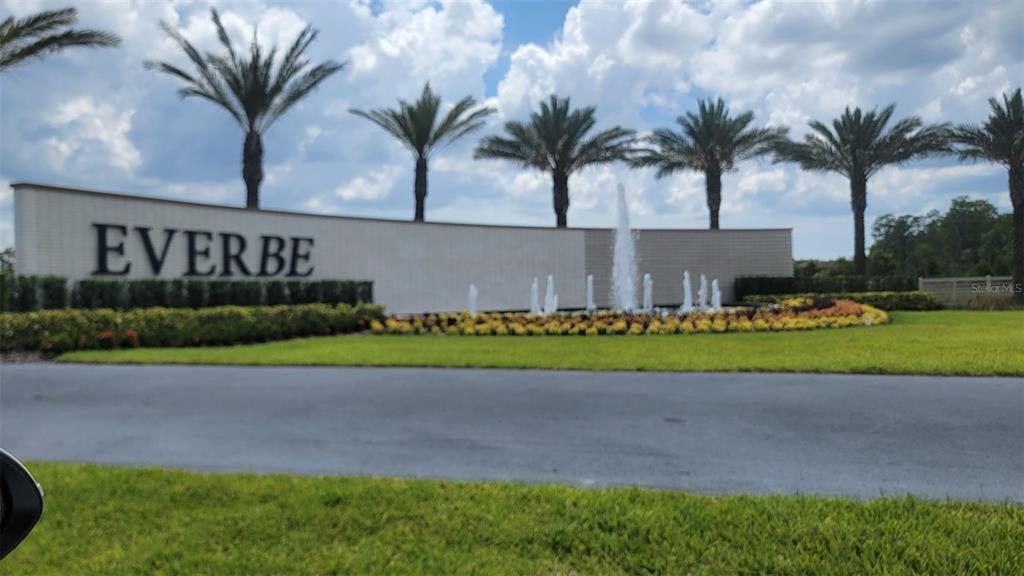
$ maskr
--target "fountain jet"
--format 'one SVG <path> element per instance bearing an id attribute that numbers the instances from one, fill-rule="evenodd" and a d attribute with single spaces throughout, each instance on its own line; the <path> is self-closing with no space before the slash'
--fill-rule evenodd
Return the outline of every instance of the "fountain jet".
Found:
<path id="1" fill-rule="evenodd" d="M 539 292 L 539 281 L 537 277 L 534 277 L 531 287 L 531 295 L 530 314 L 540 314 L 541 312 Z"/>
<path id="2" fill-rule="evenodd" d="M 683 276 L 683 302 L 679 312 L 686 313 L 690 313 L 693 309 L 692 286 L 689 272 L 686 269 Z"/>
<path id="3" fill-rule="evenodd" d="M 586 276 L 586 309 L 589 313 L 595 311 L 597 307 L 594 300 L 593 273 Z"/>
<path id="4" fill-rule="evenodd" d="M 477 315 L 477 307 L 478 291 L 474 284 L 470 284 L 468 291 L 468 310 L 469 314 L 473 315 Z"/>
<path id="5" fill-rule="evenodd" d="M 619 310 L 628 312 L 634 310 L 636 306 L 636 290 L 635 283 L 637 272 L 636 268 L 634 239 L 630 227 L 628 208 L 623 185 L 618 183 L 618 219 L 615 237 L 613 259 L 613 292 L 614 304 Z"/>
<path id="6" fill-rule="evenodd" d="M 554 281 L 553 275 L 548 275 L 544 303 L 544 314 L 546 315 L 551 314 L 557 311 L 557 294 L 555 294 Z"/>
<path id="7" fill-rule="evenodd" d="M 708 286 L 705 274 L 701 274 L 699 278 L 698 299 L 697 307 L 701 312 L 708 311 Z"/>
<path id="8" fill-rule="evenodd" d="M 646 313 L 650 313 L 653 309 L 653 280 L 651 274 L 645 273 L 642 280 L 643 291 L 642 310 Z"/>

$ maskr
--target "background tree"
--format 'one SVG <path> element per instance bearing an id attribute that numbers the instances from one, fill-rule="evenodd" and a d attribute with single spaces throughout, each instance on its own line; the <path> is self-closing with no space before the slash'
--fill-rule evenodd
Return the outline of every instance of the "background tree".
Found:
<path id="1" fill-rule="evenodd" d="M 846 109 L 842 115 L 833 121 L 832 129 L 818 121 L 809 122 L 811 133 L 807 134 L 803 142 L 783 141 L 776 145 L 777 160 L 797 162 L 804 170 L 841 173 L 849 179 L 855 224 L 854 270 L 857 275 L 864 275 L 866 270 L 864 217 L 867 205 L 867 183 L 870 177 L 886 166 L 901 164 L 913 159 L 949 151 L 949 125 L 943 124 L 924 126 L 920 118 L 912 116 L 896 122 L 891 128 L 886 128 L 896 106 L 892 104 L 880 110 L 876 108 L 864 114 L 860 108 Z"/>
<path id="2" fill-rule="evenodd" d="M 931 211 L 923 215 L 884 215 L 876 219 L 873 228 L 874 242 L 870 251 L 868 266 L 870 274 L 882 276 L 896 275 L 909 277 L 1011 275 L 1013 267 L 1013 238 L 1012 215 L 998 212 L 997 208 L 986 200 L 956 197 L 946 212 Z"/>
<path id="3" fill-rule="evenodd" d="M 262 136 L 273 123 L 316 88 L 323 81 L 348 64 L 328 61 L 312 67 L 304 53 L 319 33 L 310 26 L 305 27 L 278 62 L 276 46 L 264 54 L 257 41 L 255 29 L 248 57 L 237 54 L 222 24 L 216 9 L 210 10 L 224 54 L 202 53 L 165 21 L 160 26 L 183 50 L 194 67 L 192 74 L 167 62 L 146 62 L 146 67 L 171 75 L 185 84 L 178 92 L 181 97 L 198 97 L 209 101 L 225 109 L 246 133 L 242 157 L 242 173 L 247 189 L 246 208 L 259 208 L 259 188 L 263 178 L 263 153 Z"/>
<path id="4" fill-rule="evenodd" d="M 984 125 L 978 126 L 965 124 L 957 127 L 953 135 L 957 153 L 962 160 L 984 160 L 1004 165 L 1008 172 L 1008 186 L 1013 212 L 1013 282 L 1016 289 L 1014 297 L 1016 304 L 1024 304 L 1024 101 L 1020 87 L 1010 95 L 1003 94 L 1001 104 L 995 97 L 989 100 L 990 114 Z"/>
<path id="5" fill-rule="evenodd" d="M 709 210 L 709 229 L 718 230 L 722 187 L 722 174 L 733 169 L 739 161 L 770 153 L 776 143 L 786 135 L 787 128 L 749 128 L 755 116 L 750 110 L 732 118 L 722 98 L 715 101 L 699 99 L 697 115 L 689 111 L 676 119 L 682 132 L 674 132 L 669 129 L 659 129 L 644 140 L 654 148 L 642 148 L 630 163 L 635 167 L 657 167 L 656 177 L 661 178 L 682 170 L 702 171 L 705 176 L 706 199 Z"/>
<path id="6" fill-rule="evenodd" d="M 120 38 L 112 33 L 88 29 L 78 30 L 71 28 L 77 20 L 77 12 L 75 8 L 65 8 L 57 10 L 45 11 L 17 19 L 10 15 L 0 23 L 0 72 L 35 58 L 39 58 L 72 47 L 117 47 L 120 43 Z"/>
<path id="7" fill-rule="evenodd" d="M 474 157 L 511 160 L 524 166 L 551 173 L 553 181 L 553 201 L 557 228 L 567 228 L 567 213 L 569 206 L 569 194 L 568 181 L 571 174 L 586 166 L 626 159 L 634 141 L 634 131 L 616 126 L 588 137 L 596 122 L 594 106 L 572 110 L 569 98 L 562 98 L 552 95 L 547 102 L 542 101 L 538 112 L 532 113 L 528 122 L 508 121 L 503 128 L 508 137 L 494 136 L 485 138 L 476 149 Z"/>
<path id="8" fill-rule="evenodd" d="M 400 99 L 396 109 L 383 108 L 367 111 L 353 109 L 349 112 L 373 122 L 395 137 L 411 151 L 415 159 L 415 180 L 414 185 L 415 207 L 414 222 L 424 222 L 425 199 L 428 192 L 428 161 L 433 152 L 479 129 L 484 125 L 486 117 L 496 111 L 488 107 L 476 107 L 476 100 L 469 96 L 462 99 L 438 122 L 441 105 L 441 97 L 433 92 L 427 82 L 419 99 L 412 104 Z"/>

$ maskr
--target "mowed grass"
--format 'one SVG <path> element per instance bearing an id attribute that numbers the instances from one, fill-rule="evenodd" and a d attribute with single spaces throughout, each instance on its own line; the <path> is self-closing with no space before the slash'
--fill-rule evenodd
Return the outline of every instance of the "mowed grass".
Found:
<path id="1" fill-rule="evenodd" d="M 558 486 L 332 477 L 324 478 L 219 474 L 30 462 L 29 467 L 46 490 L 45 516 L 30 537 L 3 564 L 5 574 L 74 575 L 423 574 L 694 574 L 958 574 L 1003 575 L 1024 573 L 1024 507 L 1016 505 L 927 501 L 910 498 L 863 501 L 809 497 L 704 496 L 632 488 L 600 490 Z"/>
<path id="2" fill-rule="evenodd" d="M 650 336 L 549 336 L 545 337 L 453 336 L 389 336 L 357 335 L 302 339 L 244 346 L 200 348 L 163 348 L 74 352 L 59 357 L 60 362 L 279 365 L 407 366 L 673 371 L 762 371 L 969 375 L 1024 375 L 1024 311 L 980 312 L 962 311 L 892 312 L 892 325 L 782 333 L 744 333 Z"/>

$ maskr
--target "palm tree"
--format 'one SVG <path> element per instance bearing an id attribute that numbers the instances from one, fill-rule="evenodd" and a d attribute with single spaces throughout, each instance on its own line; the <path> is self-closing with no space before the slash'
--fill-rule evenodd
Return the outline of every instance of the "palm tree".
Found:
<path id="1" fill-rule="evenodd" d="M 227 111 L 246 133 L 242 157 L 242 174 L 247 189 L 246 208 L 257 209 L 259 205 L 259 188 L 263 178 L 262 160 L 263 154 L 262 136 L 273 123 L 311 92 L 324 80 L 345 67 L 347 63 L 328 61 L 312 67 L 304 53 L 319 33 L 310 26 L 304 28 L 274 68 L 277 52 L 276 46 L 265 54 L 257 42 L 255 30 L 248 57 L 237 54 L 222 24 L 216 9 L 211 9 L 211 17 L 215 25 L 219 40 L 226 52 L 222 54 L 201 53 L 169 24 L 161 20 L 161 27 L 183 50 L 193 65 L 194 72 L 190 73 L 170 63 L 147 61 L 145 67 L 176 77 L 185 84 L 177 91 L 181 97 L 197 97 L 210 101 Z"/>
<path id="2" fill-rule="evenodd" d="M 595 124 L 595 106 L 571 110 L 569 98 L 561 99 L 551 94 L 549 101 L 540 103 L 540 111 L 532 113 L 528 123 L 509 121 L 504 128 L 508 137 L 493 136 L 485 138 L 476 149 L 473 157 L 511 160 L 522 165 L 551 173 L 553 181 L 553 197 L 557 228 L 567 228 L 567 213 L 569 206 L 568 180 L 571 174 L 586 166 L 626 159 L 634 141 L 634 131 L 617 126 L 600 132 L 588 138 L 588 134 Z"/>
<path id="3" fill-rule="evenodd" d="M 77 20 L 77 12 L 75 8 L 66 8 L 57 10 L 44 11 L 19 19 L 9 16 L 0 23 L 0 71 L 4 71 L 34 58 L 40 58 L 70 47 L 117 47 L 120 43 L 120 38 L 112 33 L 94 30 L 78 30 L 71 28 Z"/>
<path id="4" fill-rule="evenodd" d="M 719 213 L 721 202 L 722 174 L 733 169 L 738 161 L 770 153 L 777 142 L 784 138 L 787 132 L 787 128 L 749 128 L 755 116 L 750 110 L 732 118 L 722 99 L 712 100 L 698 100 L 698 114 L 688 112 L 676 119 L 682 130 L 678 133 L 668 129 L 659 129 L 644 140 L 655 147 L 640 149 L 630 162 L 635 167 L 657 167 L 656 178 L 661 178 L 678 171 L 690 169 L 704 172 L 707 204 L 709 209 L 709 227 L 713 230 L 719 229 Z"/>
<path id="5" fill-rule="evenodd" d="M 867 183 L 870 177 L 886 166 L 903 164 L 909 160 L 949 152 L 949 124 L 923 125 L 921 118 L 910 116 L 885 129 L 895 109 L 895 103 L 880 110 L 876 108 L 865 113 L 859 108 L 851 110 L 847 107 L 841 116 L 833 121 L 831 129 L 819 121 L 810 121 L 811 133 L 807 134 L 803 142 L 783 141 L 776 145 L 776 161 L 789 161 L 798 163 L 805 170 L 825 172 L 837 172 L 847 177 L 850 183 L 851 201 L 855 223 L 855 243 L 854 266 L 856 275 L 864 275 L 866 270 L 864 217 L 867 204 Z"/>
<path id="6" fill-rule="evenodd" d="M 1008 173 L 1008 184 L 1013 212 L 1013 278 L 1014 298 L 1015 304 L 1024 304 L 1024 99 L 1020 86 L 1010 95 L 1002 94 L 1002 104 L 995 98 L 989 98 L 991 113 L 983 126 L 964 124 L 957 126 L 953 132 L 953 140 L 956 145 L 955 150 L 961 160 L 985 160 L 1006 166 Z"/>
<path id="7" fill-rule="evenodd" d="M 482 107 L 474 109 L 476 102 L 470 95 L 462 99 L 437 123 L 441 106 L 441 97 L 433 92 L 427 82 L 419 99 L 412 104 L 400 99 L 396 110 L 383 108 L 367 111 L 353 109 L 349 112 L 373 122 L 395 137 L 411 151 L 415 159 L 415 181 L 414 185 L 415 207 L 414 221 L 423 222 L 427 190 L 428 163 L 431 153 L 481 128 L 487 116 L 495 112 L 494 108 Z"/>

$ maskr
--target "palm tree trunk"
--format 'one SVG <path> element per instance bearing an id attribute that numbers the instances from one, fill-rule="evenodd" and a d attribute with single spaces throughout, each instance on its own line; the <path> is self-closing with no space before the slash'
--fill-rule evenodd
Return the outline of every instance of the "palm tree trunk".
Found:
<path id="1" fill-rule="evenodd" d="M 553 186 L 554 208 L 556 215 L 556 228 L 567 228 L 567 213 L 569 206 L 568 174 L 553 172 Z"/>
<path id="2" fill-rule="evenodd" d="M 258 132 L 251 130 L 246 135 L 243 152 L 243 165 L 242 174 L 247 188 L 246 205 L 247 209 L 259 209 L 259 188 L 263 178 L 263 171 L 262 167 L 263 151 L 261 136 Z"/>
<path id="3" fill-rule="evenodd" d="M 864 275 L 866 271 L 865 235 L 866 188 L 867 180 L 865 176 L 856 176 L 850 179 L 851 191 L 851 202 L 854 215 L 854 270 L 856 275 Z"/>
<path id="4" fill-rule="evenodd" d="M 414 222 L 423 222 L 425 217 L 425 199 L 427 195 L 428 189 L 427 181 L 428 167 L 427 159 L 423 157 L 418 157 L 416 161 L 414 190 L 415 200 L 415 209 Z"/>
<path id="5" fill-rule="evenodd" d="M 705 173 L 706 195 L 707 204 L 709 209 L 709 229 L 714 230 L 719 230 L 719 214 L 721 202 L 721 170 L 707 170 Z"/>
<path id="6" fill-rule="evenodd" d="M 1012 288 L 1014 292 L 1014 304 L 1024 305 L 1024 170 L 1010 169 L 1009 174 L 1009 184 L 1013 214 L 1013 271 Z"/>

